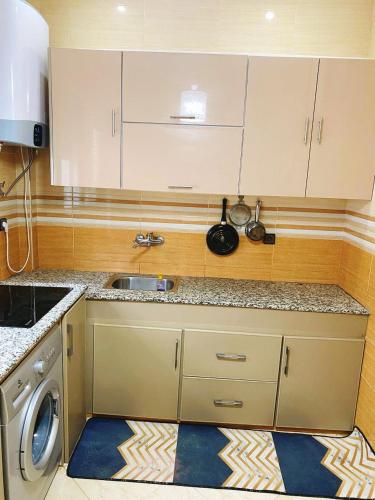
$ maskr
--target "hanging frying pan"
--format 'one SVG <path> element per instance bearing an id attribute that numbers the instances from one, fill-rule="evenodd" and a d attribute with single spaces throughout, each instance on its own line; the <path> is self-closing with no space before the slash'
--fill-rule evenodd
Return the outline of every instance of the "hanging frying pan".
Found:
<path id="1" fill-rule="evenodd" d="M 222 206 L 222 212 L 221 223 L 211 227 L 206 236 L 207 247 L 214 253 L 218 255 L 228 255 L 235 251 L 239 243 L 239 237 L 236 229 L 232 226 L 227 224 L 226 213 L 227 203 L 227 199 L 223 197 Z"/>
<path id="2" fill-rule="evenodd" d="M 247 237 L 253 241 L 258 241 L 263 240 L 266 233 L 265 226 L 259 221 L 261 202 L 259 199 L 256 203 L 255 220 L 251 222 L 246 226 L 245 233 Z"/>
<path id="3" fill-rule="evenodd" d="M 238 202 L 234 205 L 232 207 L 229 213 L 229 217 L 232 223 L 236 226 L 241 227 L 247 225 L 251 218 L 251 208 L 245 204 L 243 195 L 238 195 Z"/>

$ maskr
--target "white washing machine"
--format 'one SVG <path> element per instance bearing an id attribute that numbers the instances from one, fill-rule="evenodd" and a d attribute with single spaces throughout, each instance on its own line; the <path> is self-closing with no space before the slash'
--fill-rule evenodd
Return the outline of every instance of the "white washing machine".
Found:
<path id="1" fill-rule="evenodd" d="M 62 454 L 62 418 L 63 412 L 62 399 L 63 393 L 62 370 L 62 339 L 60 326 L 58 326 L 42 341 L 22 363 L 4 382 L 1 386 L 1 416 L 5 496 L 7 500 L 42 500 L 46 495 L 60 462 Z"/>

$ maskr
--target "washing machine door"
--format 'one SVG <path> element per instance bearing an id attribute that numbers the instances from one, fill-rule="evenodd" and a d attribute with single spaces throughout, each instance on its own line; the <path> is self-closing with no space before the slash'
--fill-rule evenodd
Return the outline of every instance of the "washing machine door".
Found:
<path id="1" fill-rule="evenodd" d="M 20 452 L 20 462 L 22 474 L 24 479 L 30 481 L 35 481 L 41 477 L 49 465 L 49 461 L 56 446 L 61 446 L 58 442 L 60 438 L 59 428 L 60 424 L 60 400 L 59 387 L 56 381 L 52 380 L 44 380 L 37 388 L 30 402 L 24 422 L 22 433 Z"/>

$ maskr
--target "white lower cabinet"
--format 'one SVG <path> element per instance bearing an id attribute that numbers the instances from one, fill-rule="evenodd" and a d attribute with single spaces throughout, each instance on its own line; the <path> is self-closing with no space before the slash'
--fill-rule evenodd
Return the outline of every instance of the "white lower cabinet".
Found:
<path id="1" fill-rule="evenodd" d="M 117 415 L 133 417 L 177 420 L 180 357 L 181 330 L 176 329 L 94 324 L 94 366 L 93 389 L 93 413 Z"/>
<path id="2" fill-rule="evenodd" d="M 227 424 L 246 425 L 273 426 L 275 405 L 277 389 L 277 383 L 271 383 L 236 380 L 189 377 L 184 377 L 182 386 L 180 420 L 187 421 L 206 422 Z"/>
<path id="3" fill-rule="evenodd" d="M 282 427 L 333 430 L 352 430 L 354 422 L 364 344 L 363 339 L 328 339 L 285 337 L 283 363 L 280 380 L 279 395 L 276 425 Z"/>
<path id="4" fill-rule="evenodd" d="M 367 318 L 363 316 L 259 310 L 178 304 L 104 303 L 96 301 L 88 306 L 88 329 L 93 349 L 93 365 L 88 371 L 88 381 L 92 375 L 93 397 L 89 412 L 133 418 L 262 427 L 348 431 L 353 428 L 357 400 Z"/>

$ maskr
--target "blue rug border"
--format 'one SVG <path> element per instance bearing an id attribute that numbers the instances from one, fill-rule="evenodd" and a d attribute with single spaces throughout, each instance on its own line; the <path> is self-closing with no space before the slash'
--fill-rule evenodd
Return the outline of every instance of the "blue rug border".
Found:
<path id="1" fill-rule="evenodd" d="M 286 492 L 282 492 L 274 490 L 258 490 L 242 488 L 228 487 L 197 486 L 193 486 L 189 484 L 154 481 L 138 480 L 120 479 L 88 477 L 79 477 L 74 476 L 69 473 L 70 467 L 70 462 L 76 452 L 77 446 L 81 437 L 82 433 L 81 434 L 70 457 L 66 473 L 67 476 L 73 479 L 81 479 L 107 481 L 109 482 L 150 484 L 194 488 L 201 488 L 213 490 L 222 490 L 241 491 L 264 494 L 274 494 L 286 496 L 291 496 Z M 333 435 L 319 434 L 321 433 L 311 434 L 300 432 L 273 431 L 273 430 L 257 428 L 251 428 L 250 430 L 258 432 L 278 432 L 284 434 L 288 434 L 307 435 L 330 438 Z M 344 439 L 352 435 L 355 430 L 359 431 L 372 453 L 375 454 L 375 451 L 362 431 L 359 426 L 354 426 L 352 431 L 345 435 L 335 437 L 335 439 Z M 358 497 L 352 497 L 312 495 L 307 495 L 299 494 L 298 496 L 305 498 L 321 498 L 345 500 L 358 500 Z M 111 417 L 113 416 L 107 418 L 113 418 L 125 420 L 133 420 L 137 421 L 158 423 L 156 420 L 145 420 L 122 417 Z M 187 424 L 185 423 L 196 425 L 213 425 L 216 427 L 221 427 L 213 424 L 206 424 L 191 422 L 175 422 L 171 421 L 170 423 L 174 423 L 180 425 Z M 103 418 L 103 416 L 98 416 L 96 415 L 86 420 L 86 425 L 88 421 L 98 418 Z M 233 428 L 229 426 L 220 426 L 226 428 Z"/>

